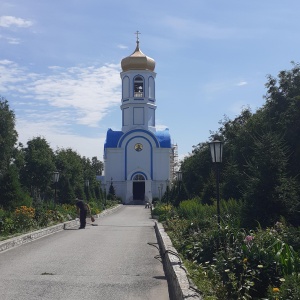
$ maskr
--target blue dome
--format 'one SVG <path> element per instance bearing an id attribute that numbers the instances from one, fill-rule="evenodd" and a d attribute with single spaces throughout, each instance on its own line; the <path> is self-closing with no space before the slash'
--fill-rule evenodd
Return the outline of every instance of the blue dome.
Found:
<path id="1" fill-rule="evenodd" d="M 155 135 L 159 142 L 161 148 L 171 148 L 171 139 L 170 135 L 169 130 L 167 127 L 165 130 L 161 131 L 157 131 L 155 134 Z"/>

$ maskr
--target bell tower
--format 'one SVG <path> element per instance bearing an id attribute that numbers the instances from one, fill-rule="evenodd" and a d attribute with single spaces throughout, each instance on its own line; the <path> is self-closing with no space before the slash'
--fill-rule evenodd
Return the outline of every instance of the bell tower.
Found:
<path id="1" fill-rule="evenodd" d="M 137 30 L 136 47 L 132 54 L 122 59 L 121 64 L 122 96 L 121 100 L 122 122 L 122 130 L 116 130 L 108 129 L 106 139 L 104 146 L 104 167 L 105 175 L 102 179 L 103 185 L 108 191 L 110 185 L 113 184 L 117 196 L 121 198 L 124 204 L 137 203 L 134 201 L 144 201 L 151 202 L 154 197 L 160 198 L 165 192 L 170 181 L 170 170 L 172 150 L 171 140 L 169 129 L 157 130 L 155 120 L 156 105 L 155 84 L 156 73 L 154 72 L 155 66 L 155 61 L 141 52 L 139 45 L 139 33 Z"/>
<path id="2" fill-rule="evenodd" d="M 155 132 L 155 112 L 156 108 L 155 91 L 155 80 L 156 74 L 154 71 L 155 65 L 155 61 L 151 58 L 142 53 L 139 47 L 139 32 L 137 31 L 136 49 L 134 51 L 130 56 L 124 58 L 121 62 L 122 71 L 120 75 L 122 82 L 122 102 L 121 106 L 122 114 L 122 131 L 126 132 L 130 130 L 140 128 L 138 129 L 150 130 L 151 132 Z"/>

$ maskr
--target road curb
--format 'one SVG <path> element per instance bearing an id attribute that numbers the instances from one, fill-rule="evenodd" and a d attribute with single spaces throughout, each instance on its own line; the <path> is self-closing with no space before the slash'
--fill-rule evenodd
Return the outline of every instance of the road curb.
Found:
<path id="1" fill-rule="evenodd" d="M 72 220 L 66 222 L 55 225 L 32 232 L 28 233 L 12 238 L 0 242 L 0 253 L 4 251 L 8 250 L 21 245 L 35 240 L 46 236 L 63 230 L 66 229 L 74 227 L 79 225 L 79 220 Z M 94 217 L 99 218 L 112 213 L 124 205 L 119 205 L 109 209 L 105 210 L 101 213 Z"/>
<path id="2" fill-rule="evenodd" d="M 199 293 L 197 293 L 192 282 L 188 277 L 182 262 L 178 253 L 174 247 L 169 237 L 165 231 L 161 223 L 155 222 L 155 230 L 160 250 L 160 254 L 163 262 L 164 268 L 168 283 L 169 287 L 169 294 L 171 300 L 182 300 L 187 299 L 200 300 L 204 300 Z"/>

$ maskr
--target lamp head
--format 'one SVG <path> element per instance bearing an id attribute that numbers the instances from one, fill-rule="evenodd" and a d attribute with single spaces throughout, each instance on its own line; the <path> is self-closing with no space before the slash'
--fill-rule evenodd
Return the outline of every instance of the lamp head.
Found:
<path id="1" fill-rule="evenodd" d="M 222 163 L 223 146 L 223 142 L 217 139 L 215 139 L 215 140 L 209 143 L 210 147 L 211 155 L 213 164 L 214 163 Z"/>

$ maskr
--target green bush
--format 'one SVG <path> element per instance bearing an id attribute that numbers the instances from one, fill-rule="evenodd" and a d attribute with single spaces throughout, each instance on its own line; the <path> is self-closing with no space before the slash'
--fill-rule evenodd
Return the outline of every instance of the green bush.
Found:
<path id="1" fill-rule="evenodd" d="M 281 280 L 281 285 L 275 286 L 270 286 L 269 289 L 268 293 L 269 299 L 284 300 L 299 300 L 300 298 L 300 274 L 298 273 L 294 273 L 292 274 L 287 276 Z"/>
<path id="2" fill-rule="evenodd" d="M 265 229 L 259 228 L 247 231 L 240 227 L 241 220 L 240 215 L 244 203 L 233 200 L 221 201 L 221 223 L 219 227 L 216 221 L 216 206 L 209 206 L 200 204 L 197 198 L 191 200 L 182 202 L 171 219 L 166 222 L 166 229 L 179 253 L 186 259 L 194 265 L 197 272 L 193 272 L 193 278 L 198 281 L 197 276 L 210 280 L 215 288 L 215 293 L 209 296 L 218 299 L 229 299 L 233 300 L 244 299 L 266 299 L 269 287 L 280 287 L 280 292 L 284 287 L 284 279 L 299 273 L 300 264 L 299 255 L 288 242 L 292 240 L 292 235 L 300 231 L 286 225 L 282 222 L 278 222 L 272 227 Z M 293 245 L 298 245 L 297 234 Z M 298 298 L 285 298 L 289 300 Z"/>

